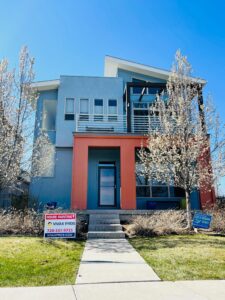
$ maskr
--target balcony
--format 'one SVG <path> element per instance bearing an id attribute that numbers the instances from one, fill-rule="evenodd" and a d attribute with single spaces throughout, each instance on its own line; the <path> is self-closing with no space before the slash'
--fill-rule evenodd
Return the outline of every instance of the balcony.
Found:
<path id="1" fill-rule="evenodd" d="M 110 133 L 124 133 L 131 132 L 129 133 L 139 134 L 143 135 L 153 131 L 160 126 L 159 120 L 157 116 L 131 116 L 131 128 L 132 129 L 128 130 L 127 121 L 127 115 L 102 115 L 80 114 L 76 114 L 76 125 L 75 132 L 79 132 Z"/>

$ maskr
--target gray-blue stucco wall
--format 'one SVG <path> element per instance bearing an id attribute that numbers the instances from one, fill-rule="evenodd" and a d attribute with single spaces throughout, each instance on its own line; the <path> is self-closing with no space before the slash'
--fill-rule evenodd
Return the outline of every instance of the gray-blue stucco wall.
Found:
<path id="1" fill-rule="evenodd" d="M 73 154 L 72 148 L 56 148 L 55 166 L 54 177 L 36 177 L 32 179 L 30 186 L 30 195 L 33 199 L 31 200 L 39 203 L 39 209 L 42 210 L 47 202 L 53 201 L 57 201 L 57 207 L 65 209 L 69 209 L 71 205 L 70 206 L 71 198 L 71 189 L 72 167 L 72 152 Z"/>
<path id="2" fill-rule="evenodd" d="M 75 102 L 75 114 L 80 114 L 80 99 L 89 99 L 89 114 L 94 114 L 94 99 L 103 99 L 103 104 L 104 114 L 107 114 L 107 104 L 109 99 L 117 99 L 118 103 L 118 114 L 123 114 L 123 82 L 121 78 L 100 77 L 78 76 L 60 76 L 60 84 L 58 92 L 57 114 L 56 123 L 56 146 L 71 147 L 73 144 L 73 133 L 76 129 L 76 115 L 74 120 L 65 120 L 64 116 L 65 102 L 65 98 L 74 98 Z"/>

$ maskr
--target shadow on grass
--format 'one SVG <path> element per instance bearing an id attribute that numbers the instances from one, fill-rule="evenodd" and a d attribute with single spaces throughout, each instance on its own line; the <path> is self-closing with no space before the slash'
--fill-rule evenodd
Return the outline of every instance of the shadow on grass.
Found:
<path id="1" fill-rule="evenodd" d="M 172 236 L 150 237 L 135 237 L 131 239 L 130 238 L 131 244 L 132 244 L 139 250 L 145 250 L 146 248 L 150 250 L 157 250 L 165 248 L 189 247 L 201 247 L 203 248 L 207 246 L 212 246 L 215 248 L 223 249 L 223 247 L 225 251 L 225 237 L 218 237 L 202 235 L 192 235 L 188 236 Z"/>
<path id="2" fill-rule="evenodd" d="M 57 239 L 44 238 L 37 241 L 41 244 L 51 246 L 60 249 L 67 247 L 75 247 L 73 248 L 79 247 L 85 243 L 85 239 Z"/>

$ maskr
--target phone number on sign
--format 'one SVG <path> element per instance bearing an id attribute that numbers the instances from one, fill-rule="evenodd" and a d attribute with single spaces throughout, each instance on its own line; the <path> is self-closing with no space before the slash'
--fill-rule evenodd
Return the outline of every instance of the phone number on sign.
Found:
<path id="1" fill-rule="evenodd" d="M 73 232 L 73 229 L 69 228 L 64 228 L 66 229 L 48 229 L 47 232 L 55 233 L 66 232 Z"/>

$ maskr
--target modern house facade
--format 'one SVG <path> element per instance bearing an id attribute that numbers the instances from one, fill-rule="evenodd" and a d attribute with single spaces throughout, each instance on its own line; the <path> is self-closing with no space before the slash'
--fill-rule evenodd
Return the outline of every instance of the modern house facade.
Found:
<path id="1" fill-rule="evenodd" d="M 158 124 L 157 116 L 149 116 L 148 108 L 155 100 L 157 93 L 161 93 L 165 88 L 170 72 L 156 68 L 108 56 L 106 56 L 105 61 L 104 77 L 74 76 L 62 76 L 57 80 L 38 82 L 33 85 L 39 94 L 37 105 L 35 135 L 35 140 L 41 132 L 45 132 L 51 142 L 50 149 L 45 154 L 52 163 L 50 167 L 41 172 L 38 176 L 32 178 L 30 186 L 30 194 L 43 206 L 52 201 L 57 202 L 57 206 L 66 209 L 89 210 L 119 209 L 123 210 L 146 209 L 162 209 L 178 207 L 184 195 L 182 189 L 148 180 L 138 173 L 142 166 L 138 161 L 137 151 L 147 140 L 146 134 L 153 129 L 150 124 Z M 207 203 L 215 201 L 213 193 L 200 190 L 192 193 L 191 204 L 193 209 L 200 209 Z M 203 87 L 206 81 L 202 80 Z M 198 101 L 203 101 L 201 96 Z"/>

